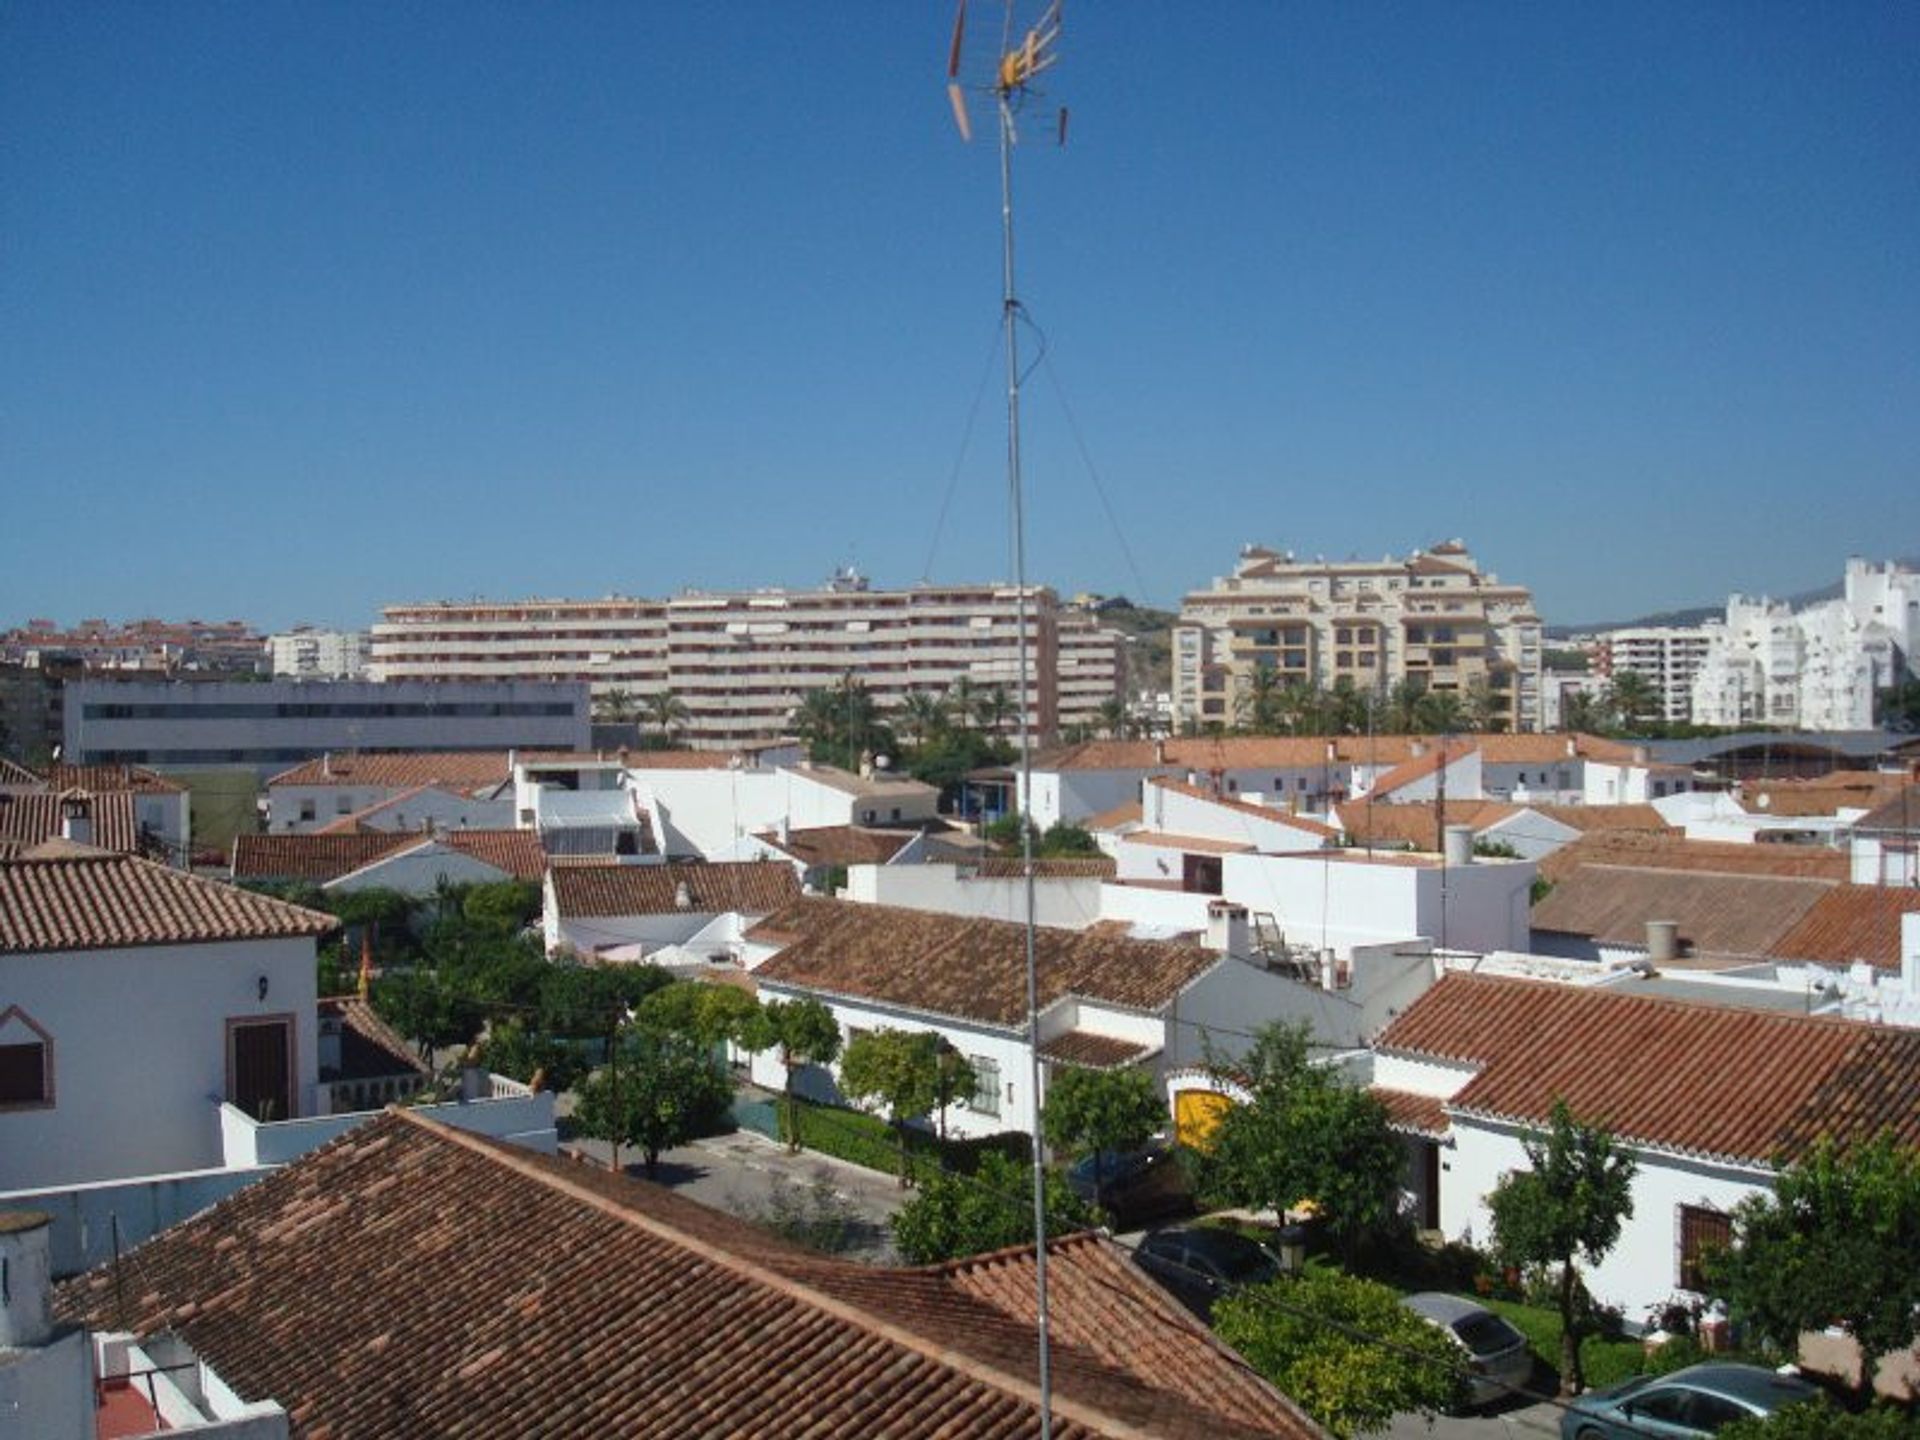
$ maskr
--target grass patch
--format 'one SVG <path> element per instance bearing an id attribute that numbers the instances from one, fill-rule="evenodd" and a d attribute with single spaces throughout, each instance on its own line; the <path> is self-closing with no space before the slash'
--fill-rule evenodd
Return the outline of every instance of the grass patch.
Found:
<path id="1" fill-rule="evenodd" d="M 1581 1358 L 1588 1386 L 1596 1389 L 1641 1373 L 1645 1368 L 1645 1350 L 1638 1340 L 1588 1333 L 1581 1342 Z M 1486 1297 L 1479 1302 L 1511 1323 L 1526 1336 L 1536 1357 L 1557 1374 L 1561 1351 L 1562 1327 L 1558 1312 L 1522 1302 Z"/>

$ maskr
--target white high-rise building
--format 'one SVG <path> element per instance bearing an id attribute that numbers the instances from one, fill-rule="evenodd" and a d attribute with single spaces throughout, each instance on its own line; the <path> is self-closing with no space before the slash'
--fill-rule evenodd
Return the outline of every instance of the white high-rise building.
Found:
<path id="1" fill-rule="evenodd" d="M 322 630 L 299 625 L 292 631 L 268 635 L 266 643 L 273 675 L 278 678 L 325 679 L 333 680 L 358 679 L 365 677 L 368 661 L 368 638 L 365 633 Z"/>
<path id="2" fill-rule="evenodd" d="M 1656 708 L 1650 715 L 1668 721 L 1685 722 L 1692 718 L 1693 685 L 1712 645 L 1706 627 L 1628 627 L 1605 632 L 1596 637 L 1590 649 L 1593 672 L 1603 685 L 1628 672 L 1644 677 L 1654 694 Z"/>
<path id="3" fill-rule="evenodd" d="M 1871 729 L 1877 693 L 1916 673 L 1916 641 L 1920 639 L 1920 573 L 1889 563 L 1879 567 L 1862 559 L 1847 561 L 1842 596 L 1793 612 L 1788 604 L 1736 595 L 1729 598 L 1725 619 L 1704 626 L 1710 645 L 1693 684 L 1693 719 L 1700 724 L 1732 726 L 1761 725 L 1824 731 Z"/>

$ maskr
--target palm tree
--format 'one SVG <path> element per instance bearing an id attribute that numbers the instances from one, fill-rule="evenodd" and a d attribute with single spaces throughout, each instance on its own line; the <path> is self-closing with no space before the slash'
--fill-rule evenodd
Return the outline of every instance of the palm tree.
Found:
<path id="1" fill-rule="evenodd" d="M 1566 694 L 1562 707 L 1560 730 L 1571 733 L 1599 733 L 1611 728 L 1612 721 L 1607 697 L 1587 690 Z"/>
<path id="2" fill-rule="evenodd" d="M 623 724 L 634 718 L 634 705 L 632 697 L 626 689 L 615 689 L 596 699 L 594 707 L 594 719 L 608 723 Z"/>
<path id="3" fill-rule="evenodd" d="M 981 692 L 975 700 L 975 714 L 980 726 L 997 738 L 1014 710 L 1014 703 L 1006 685 L 996 684 Z"/>
<path id="4" fill-rule="evenodd" d="M 811 757 L 820 760 L 841 740 L 846 710 L 830 689 L 815 689 L 806 692 L 792 714 L 792 723 L 797 736 L 808 745 Z"/>
<path id="5" fill-rule="evenodd" d="M 689 716 L 688 706 L 671 690 L 665 690 L 646 697 L 645 708 L 648 720 L 659 730 L 663 741 L 670 742 L 674 733 Z"/>
<path id="6" fill-rule="evenodd" d="M 948 698 L 951 710 L 961 727 L 968 727 L 974 722 L 975 710 L 979 696 L 979 688 L 969 675 L 962 674 L 954 680 L 949 690 Z"/>
<path id="7" fill-rule="evenodd" d="M 1235 700 L 1236 717 L 1240 724 L 1256 735 L 1270 735 L 1279 732 L 1284 716 L 1283 687 L 1278 672 L 1268 665 L 1258 665 L 1242 678 Z"/>
<path id="8" fill-rule="evenodd" d="M 1608 689 L 1607 695 L 1610 706 L 1618 716 L 1621 724 L 1631 731 L 1656 708 L 1656 698 L 1653 685 L 1646 676 L 1636 671 L 1624 670 L 1614 675 Z"/>
<path id="9" fill-rule="evenodd" d="M 1420 730 L 1442 734 L 1451 734 L 1461 730 L 1465 710 L 1458 692 L 1447 690 L 1432 690 L 1423 694 L 1416 703 L 1414 717 Z"/>
<path id="10" fill-rule="evenodd" d="M 1124 739 L 1130 726 L 1126 702 L 1117 696 L 1103 701 L 1099 708 L 1099 728 L 1109 739 Z"/>
<path id="11" fill-rule="evenodd" d="M 930 740 L 945 731 L 949 723 L 949 706 L 945 698 L 926 691 L 911 691 L 904 698 L 897 712 L 899 728 L 915 749 L 922 747 Z"/>

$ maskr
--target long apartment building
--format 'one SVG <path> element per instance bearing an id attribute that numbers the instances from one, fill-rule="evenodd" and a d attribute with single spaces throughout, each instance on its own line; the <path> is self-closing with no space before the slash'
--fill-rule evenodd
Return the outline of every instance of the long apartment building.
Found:
<path id="1" fill-rule="evenodd" d="M 1464 693 L 1484 682 L 1494 717 L 1512 731 L 1535 730 L 1541 726 L 1542 629 L 1530 591 L 1482 570 L 1458 540 L 1378 562 L 1298 560 L 1292 555 L 1254 546 L 1243 551 L 1232 574 L 1186 596 L 1173 635 L 1173 707 L 1175 724 L 1231 725 L 1256 669 L 1270 669 L 1284 682 L 1332 687 L 1344 678 L 1363 691 L 1385 691 L 1407 678 L 1434 690 Z"/>
<path id="2" fill-rule="evenodd" d="M 721 748 L 789 733 L 793 709 L 807 691 L 834 686 L 850 675 L 864 683 L 884 713 L 913 692 L 946 693 L 963 677 L 979 688 L 1002 686 L 1018 697 L 1020 594 L 1014 585 L 926 585 L 894 590 L 874 589 L 859 575 L 844 571 L 820 589 L 685 593 L 668 599 L 625 598 L 412 604 L 387 607 L 373 630 L 369 675 L 376 680 L 562 679 L 587 681 L 598 699 L 621 691 L 638 702 L 669 691 L 686 707 L 682 739 L 699 748 Z M 1051 739 L 1062 725 L 1093 722 L 1103 701 L 1122 693 L 1119 635 L 1080 625 L 1045 587 L 1028 587 L 1026 628 L 1034 682 L 1027 721 L 1036 738 Z"/>

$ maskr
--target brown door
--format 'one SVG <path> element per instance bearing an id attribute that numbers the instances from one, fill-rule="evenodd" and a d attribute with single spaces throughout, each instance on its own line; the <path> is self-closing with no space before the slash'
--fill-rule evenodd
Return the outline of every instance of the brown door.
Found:
<path id="1" fill-rule="evenodd" d="M 1223 865 L 1220 857 L 1189 854 L 1183 856 L 1183 890 L 1187 892 L 1217 895 L 1222 892 L 1223 876 Z"/>
<path id="2" fill-rule="evenodd" d="M 1423 1142 L 1424 1185 L 1421 1200 L 1421 1222 L 1423 1229 L 1436 1230 L 1440 1225 L 1440 1189 L 1441 1177 L 1440 1146 L 1431 1142 Z"/>
<path id="3" fill-rule="evenodd" d="M 280 1019 L 267 1021 L 230 1022 L 229 1102 L 261 1122 L 282 1120 L 294 1117 L 292 1098 L 292 1021 Z"/>

